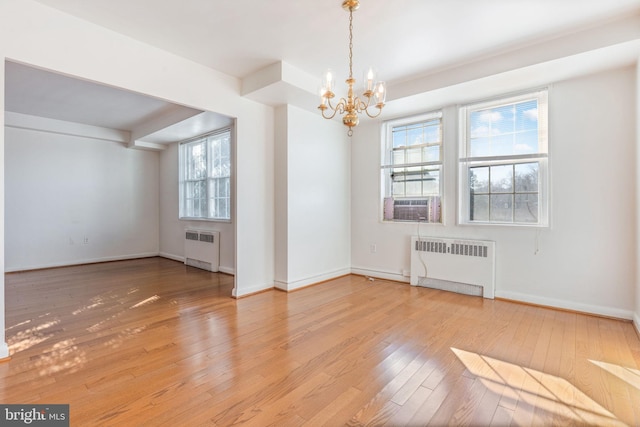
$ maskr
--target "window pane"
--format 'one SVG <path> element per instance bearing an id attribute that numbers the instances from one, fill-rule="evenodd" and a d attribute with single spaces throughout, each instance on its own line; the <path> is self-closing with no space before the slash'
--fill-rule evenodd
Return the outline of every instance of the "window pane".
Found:
<path id="1" fill-rule="evenodd" d="M 423 161 L 425 162 L 429 162 L 440 161 L 440 147 L 438 144 L 437 146 L 425 147 L 423 149 Z"/>
<path id="2" fill-rule="evenodd" d="M 538 153 L 539 150 L 538 145 L 538 133 L 537 129 L 535 130 L 530 130 L 521 132 L 515 135 L 514 152 L 513 154 L 529 154 Z"/>
<path id="3" fill-rule="evenodd" d="M 497 107 L 491 110 L 491 135 L 499 135 L 512 134 L 515 129 L 515 125 L 514 104 Z"/>
<path id="4" fill-rule="evenodd" d="M 222 181 L 222 186 L 220 194 L 221 197 L 229 198 L 231 194 L 230 193 L 230 178 L 224 178 Z"/>
<path id="5" fill-rule="evenodd" d="M 186 183 L 186 195 L 185 195 L 187 199 L 198 199 L 206 197 L 206 190 L 205 192 L 206 187 L 203 181 L 194 181 Z"/>
<path id="6" fill-rule="evenodd" d="M 491 152 L 490 143 L 491 139 L 487 137 L 482 137 L 476 138 L 470 140 L 470 150 L 469 155 L 472 157 L 477 157 L 490 156 Z"/>
<path id="7" fill-rule="evenodd" d="M 396 197 L 403 197 L 405 194 L 405 190 L 404 181 L 400 182 L 393 182 L 392 188 L 393 196 Z"/>
<path id="8" fill-rule="evenodd" d="M 397 148 L 402 147 L 407 145 L 406 142 L 406 132 L 403 128 L 396 130 L 395 127 L 392 132 L 393 148 Z"/>
<path id="9" fill-rule="evenodd" d="M 468 126 L 469 138 L 468 155 L 473 157 L 513 155 L 532 153 L 537 153 L 539 149 L 538 138 L 538 115 L 537 100 L 534 99 L 493 108 L 471 111 Z"/>
<path id="10" fill-rule="evenodd" d="M 488 193 L 489 189 L 489 167 L 474 167 L 470 169 L 470 187 L 473 193 L 474 192 Z"/>
<path id="11" fill-rule="evenodd" d="M 504 165 L 500 166 L 490 166 L 490 176 L 491 186 L 490 190 L 492 193 L 497 192 L 513 192 L 513 165 Z"/>
<path id="12" fill-rule="evenodd" d="M 186 152 L 187 168 L 186 179 L 200 179 L 205 177 L 207 168 L 206 165 L 206 153 L 204 143 L 193 144 L 187 145 L 185 150 Z"/>
<path id="13" fill-rule="evenodd" d="M 440 120 L 433 122 L 424 128 L 424 143 L 441 143 L 441 131 Z"/>
<path id="14" fill-rule="evenodd" d="M 421 149 L 419 148 L 414 148 L 412 149 L 408 149 L 407 152 L 407 163 L 421 163 L 422 161 L 422 156 Z"/>
<path id="15" fill-rule="evenodd" d="M 472 195 L 470 202 L 470 219 L 473 221 L 489 221 L 489 195 Z"/>
<path id="16" fill-rule="evenodd" d="M 425 170 L 422 175 L 423 179 L 423 196 L 439 196 L 440 190 L 440 169 L 431 169 L 429 170 Z"/>
<path id="17" fill-rule="evenodd" d="M 422 126 L 419 124 L 408 127 L 407 132 L 407 142 L 409 146 L 420 145 L 424 143 L 423 132 Z"/>
<path id="18" fill-rule="evenodd" d="M 515 164 L 515 189 L 516 193 L 521 192 L 538 192 L 538 185 L 539 167 L 538 163 L 527 163 L 525 164 Z"/>
<path id="19" fill-rule="evenodd" d="M 502 134 L 494 137 L 491 142 L 491 151 L 492 155 L 496 156 L 505 155 L 509 155 L 513 154 L 514 150 L 514 136 L 511 132 L 506 134 Z"/>
<path id="20" fill-rule="evenodd" d="M 509 194 L 500 194 L 496 195 L 490 195 L 490 221 L 513 222 L 513 195 Z"/>
<path id="21" fill-rule="evenodd" d="M 533 130 L 537 130 L 538 126 L 538 103 L 535 99 L 516 104 L 516 130 L 520 131 Z"/>
<path id="22" fill-rule="evenodd" d="M 514 220 L 517 222 L 528 223 L 534 223 L 538 222 L 538 196 L 537 192 L 532 194 L 515 194 Z"/>
<path id="23" fill-rule="evenodd" d="M 405 163 L 405 150 L 394 150 L 393 153 L 393 164 L 396 165 L 400 165 Z"/>
<path id="24" fill-rule="evenodd" d="M 409 196 L 418 197 L 422 196 L 422 182 L 420 181 L 410 181 L 406 182 L 406 196 Z"/>

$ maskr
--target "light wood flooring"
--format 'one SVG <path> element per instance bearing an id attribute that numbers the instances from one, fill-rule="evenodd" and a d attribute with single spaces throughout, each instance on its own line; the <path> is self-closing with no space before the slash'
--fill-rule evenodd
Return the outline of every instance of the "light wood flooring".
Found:
<path id="1" fill-rule="evenodd" d="M 71 426 L 200 426 L 311 426 L 374 425 L 403 426 L 445 425 L 640 425 L 640 341 L 631 323 L 415 287 L 399 283 L 348 276 L 290 293 L 270 291 L 238 300 L 230 298 L 233 277 L 205 272 L 162 258 L 147 259 L 6 274 L 6 334 L 13 359 L 0 365 L 0 402 L 31 404 L 70 403 Z"/>

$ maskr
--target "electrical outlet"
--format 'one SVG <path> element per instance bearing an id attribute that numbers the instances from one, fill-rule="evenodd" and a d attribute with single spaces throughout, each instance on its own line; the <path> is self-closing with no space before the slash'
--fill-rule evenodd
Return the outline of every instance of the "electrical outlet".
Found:
<path id="1" fill-rule="evenodd" d="M 83 244 L 85 244 L 85 245 L 89 243 L 89 238 L 85 236 L 83 240 Z"/>
<path id="2" fill-rule="evenodd" d="M 370 253 L 376 253 L 377 251 L 377 246 L 374 242 L 373 244 L 370 244 Z"/>

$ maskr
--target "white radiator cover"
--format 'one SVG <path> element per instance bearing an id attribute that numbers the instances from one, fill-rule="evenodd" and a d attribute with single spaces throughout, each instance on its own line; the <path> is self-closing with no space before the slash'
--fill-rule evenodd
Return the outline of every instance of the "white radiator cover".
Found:
<path id="1" fill-rule="evenodd" d="M 411 236 L 411 266 L 410 283 L 414 286 L 423 286 L 475 295 L 480 295 L 486 298 L 493 299 L 495 294 L 495 242 L 490 241 Z"/>
<path id="2" fill-rule="evenodd" d="M 220 236 L 219 231 L 191 230 L 185 230 L 184 252 L 185 256 L 184 264 L 213 272 L 219 272 Z"/>

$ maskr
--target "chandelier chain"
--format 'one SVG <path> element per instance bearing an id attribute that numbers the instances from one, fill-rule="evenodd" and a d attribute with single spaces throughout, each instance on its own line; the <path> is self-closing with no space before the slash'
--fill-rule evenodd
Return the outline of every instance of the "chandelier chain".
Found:
<path id="1" fill-rule="evenodd" d="M 352 63 L 353 53 L 352 55 L 353 47 L 353 11 L 354 10 L 350 9 L 349 14 L 349 78 L 353 77 L 352 67 Z"/>

